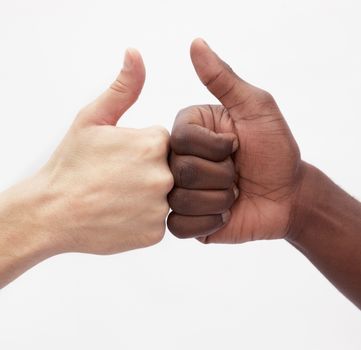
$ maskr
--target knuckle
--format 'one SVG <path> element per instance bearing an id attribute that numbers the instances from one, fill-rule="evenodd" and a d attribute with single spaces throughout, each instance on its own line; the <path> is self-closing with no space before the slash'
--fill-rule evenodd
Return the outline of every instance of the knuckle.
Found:
<path id="1" fill-rule="evenodd" d="M 176 161 L 173 167 L 173 171 L 175 176 L 175 183 L 181 187 L 185 187 L 186 188 L 194 184 L 197 179 L 197 169 L 194 163 L 191 159 L 186 159 L 188 160 L 180 160 Z"/>
<path id="2" fill-rule="evenodd" d="M 174 233 L 174 213 L 172 212 L 168 215 L 167 220 L 167 226 L 168 230 L 172 233 Z"/>
<path id="3" fill-rule="evenodd" d="M 152 136 L 156 138 L 161 140 L 166 141 L 168 140 L 170 136 L 168 130 L 162 126 L 158 125 L 155 125 L 151 127 L 150 126 L 149 131 L 150 131 Z"/>
<path id="4" fill-rule="evenodd" d="M 160 190 L 162 194 L 167 193 L 169 193 L 172 189 L 174 185 L 174 179 L 172 173 L 169 171 L 162 171 L 160 175 L 155 177 L 156 179 L 155 183 L 154 185 Z"/>
<path id="5" fill-rule="evenodd" d="M 182 152 L 182 149 L 183 151 L 185 145 L 187 144 L 189 137 L 187 130 L 184 126 L 180 126 L 173 130 L 173 131 L 170 138 L 170 144 L 172 149 L 176 152 Z"/>
<path id="6" fill-rule="evenodd" d="M 180 233 L 180 227 L 179 222 L 177 216 L 178 215 L 173 212 L 171 212 L 167 219 L 167 226 L 170 232 L 174 235 L 179 238 L 181 238 Z"/>
<path id="7" fill-rule="evenodd" d="M 189 107 L 185 107 L 179 110 L 177 114 L 175 119 L 177 120 L 182 118 L 194 110 L 196 106 L 187 106 Z"/>
<path id="8" fill-rule="evenodd" d="M 170 209 L 169 205 L 167 201 L 165 201 L 163 205 L 160 206 L 160 215 L 163 221 L 165 218 L 168 214 Z"/>
<path id="9" fill-rule="evenodd" d="M 216 134 L 217 141 L 214 146 L 215 146 L 214 151 L 216 151 L 219 155 L 219 156 L 223 158 L 226 155 L 230 155 L 232 151 L 232 141 L 228 139 L 226 139 L 221 135 Z"/>
<path id="10" fill-rule="evenodd" d="M 233 188 L 231 188 L 226 191 L 225 191 L 223 199 L 224 207 L 226 208 L 230 208 L 234 202 L 235 198 L 235 194 Z"/>
<path id="11" fill-rule="evenodd" d="M 169 205 L 175 212 L 179 212 L 183 210 L 183 208 L 188 207 L 189 202 L 189 198 L 188 191 L 181 191 L 180 189 L 176 188 L 172 190 L 168 196 Z"/>
<path id="12" fill-rule="evenodd" d="M 159 154 L 164 155 L 168 153 L 169 138 L 170 138 L 169 132 L 164 128 L 160 126 L 154 126 L 147 129 L 148 137 L 146 143 L 146 147 L 153 151 L 155 154 Z"/>
<path id="13" fill-rule="evenodd" d="M 168 201 L 169 205 L 172 210 L 175 210 L 175 205 L 177 205 L 177 188 L 174 188 L 168 195 Z"/>
<path id="14" fill-rule="evenodd" d="M 162 174 L 152 174 L 150 180 L 148 184 L 150 190 L 152 191 L 161 192 L 164 186 L 164 180 Z"/>
<path id="15" fill-rule="evenodd" d="M 173 188 L 174 184 L 174 180 L 173 176 L 170 171 L 163 171 L 159 174 L 153 176 L 153 180 L 151 183 L 151 187 L 155 187 L 158 190 L 163 194 L 164 192 L 168 193 Z"/>
<path id="16" fill-rule="evenodd" d="M 171 191 L 174 186 L 174 178 L 171 172 L 169 170 L 166 175 L 164 177 L 164 183 L 165 189 L 167 193 Z"/>
<path id="17" fill-rule="evenodd" d="M 148 235 L 149 242 L 150 243 L 146 245 L 153 245 L 159 243 L 163 239 L 165 232 L 165 225 L 163 221 L 162 224 L 158 227 L 150 231 Z"/>

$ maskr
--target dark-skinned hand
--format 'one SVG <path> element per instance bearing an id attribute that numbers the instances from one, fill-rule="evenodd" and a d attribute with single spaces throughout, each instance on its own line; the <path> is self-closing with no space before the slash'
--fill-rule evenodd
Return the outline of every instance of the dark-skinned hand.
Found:
<path id="1" fill-rule="evenodd" d="M 170 165 L 175 181 L 175 187 L 169 195 L 169 202 L 173 211 L 168 218 L 168 226 L 170 231 L 179 238 L 197 237 L 203 243 L 239 243 L 253 240 L 282 238 L 286 236 L 292 226 L 294 204 L 297 200 L 297 191 L 301 183 L 304 164 L 301 160 L 298 147 L 276 103 L 270 94 L 242 80 L 209 47 L 202 39 L 196 39 L 191 46 L 191 58 L 195 69 L 201 81 L 216 98 L 220 101 L 221 105 L 208 105 L 192 106 L 180 111 L 175 121 L 171 137 L 171 148 Z"/>

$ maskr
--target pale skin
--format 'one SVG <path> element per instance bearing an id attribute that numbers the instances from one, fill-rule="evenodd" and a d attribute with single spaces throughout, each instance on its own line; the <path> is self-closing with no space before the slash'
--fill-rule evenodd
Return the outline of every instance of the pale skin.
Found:
<path id="1" fill-rule="evenodd" d="M 168 166 L 167 160 L 169 145 L 169 134 L 164 128 L 156 126 L 140 130 L 116 127 L 117 120 L 137 99 L 144 83 L 145 75 L 145 68 L 140 54 L 133 48 L 126 51 L 123 68 L 116 80 L 100 97 L 80 111 L 69 131 L 47 164 L 33 176 L 14 186 L 0 195 L 0 287 L 2 287 L 39 262 L 54 255 L 66 252 L 78 252 L 100 254 L 111 254 L 149 246 L 157 243 L 162 239 L 165 231 L 165 219 L 169 210 L 167 199 L 167 194 L 173 186 L 173 178 Z"/>
<path id="2" fill-rule="evenodd" d="M 170 165 L 175 181 L 175 187 L 169 195 L 169 203 L 173 210 L 168 219 L 168 227 L 177 237 L 184 238 L 196 237 L 202 243 L 239 243 L 263 239 L 285 239 L 299 250 L 343 293 L 361 309 L 361 204 L 342 190 L 320 171 L 302 160 L 298 147 L 277 104 L 269 93 L 242 80 L 209 47 L 203 40 L 197 39 L 191 45 L 191 58 L 195 69 L 201 81 L 219 101 L 221 105 L 204 105 L 188 107 L 181 111 L 176 118 L 171 136 L 172 153 L 170 159 Z"/>
<path id="3" fill-rule="evenodd" d="M 109 254 L 150 246 L 163 238 L 165 226 L 164 221 L 168 211 L 167 195 L 173 211 L 168 218 L 168 227 L 176 236 L 182 238 L 195 237 L 203 243 L 239 243 L 262 239 L 285 239 L 299 250 L 343 293 L 361 309 L 361 204 L 338 187 L 320 171 L 302 160 L 298 147 L 276 103 L 270 94 L 242 80 L 201 40 L 195 40 L 191 48 L 192 62 L 201 81 L 219 101 L 220 105 L 191 106 L 181 111 L 176 119 L 170 140 L 172 151 L 168 162 L 169 135 L 162 127 L 155 127 L 139 130 L 115 127 L 119 118 L 136 100 L 144 83 L 145 71 L 141 57 L 135 49 L 128 51 L 123 69 L 112 86 L 95 101 L 80 112 L 63 141 L 49 161 L 38 173 L 0 195 L 0 287 L 3 287 L 32 266 L 51 256 L 66 252 Z"/>

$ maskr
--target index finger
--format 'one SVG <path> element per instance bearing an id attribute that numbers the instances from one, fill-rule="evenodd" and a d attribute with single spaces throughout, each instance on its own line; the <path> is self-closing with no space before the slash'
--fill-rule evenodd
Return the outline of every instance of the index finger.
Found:
<path id="1" fill-rule="evenodd" d="M 224 132 L 218 133 L 211 129 L 210 120 L 206 120 L 212 115 L 204 114 L 200 111 L 200 106 L 194 106 L 178 112 L 173 128 L 170 141 L 171 147 L 174 152 L 179 155 L 191 155 L 196 156 L 213 161 L 223 161 L 235 151 L 238 147 L 238 141 L 236 135 L 231 132 Z"/>

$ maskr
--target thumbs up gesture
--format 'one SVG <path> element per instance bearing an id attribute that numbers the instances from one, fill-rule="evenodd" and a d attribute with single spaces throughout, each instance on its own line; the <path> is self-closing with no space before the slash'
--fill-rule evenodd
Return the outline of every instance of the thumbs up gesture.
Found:
<path id="1" fill-rule="evenodd" d="M 181 111 L 176 118 L 171 137 L 172 154 L 169 162 L 175 179 L 175 187 L 168 197 L 173 210 L 168 219 L 168 228 L 179 238 L 196 237 L 204 243 L 240 243 L 253 240 L 279 238 L 285 237 L 292 229 L 294 213 L 304 172 L 307 166 L 301 161 L 298 147 L 276 103 L 270 94 L 242 80 L 201 39 L 197 39 L 191 46 L 191 56 L 194 67 L 201 81 L 219 101 L 221 105 L 192 106 Z"/>
<path id="2" fill-rule="evenodd" d="M 71 251 L 104 254 L 115 253 L 131 249 L 144 247 L 157 243 L 162 239 L 165 229 L 165 219 L 168 212 L 167 194 L 173 186 L 173 178 L 168 166 L 167 160 L 169 144 L 169 133 L 161 127 L 152 127 L 140 130 L 116 127 L 117 121 L 123 114 L 137 99 L 142 89 L 145 78 L 145 68 L 140 54 L 136 50 L 130 49 L 126 52 L 123 68 L 113 84 L 99 97 L 80 112 L 64 139 L 48 163 L 41 170 L 37 177 L 39 187 L 44 190 L 40 202 L 43 213 L 42 220 L 46 222 L 45 227 L 47 241 L 51 242 L 49 249 L 56 252 Z"/>

